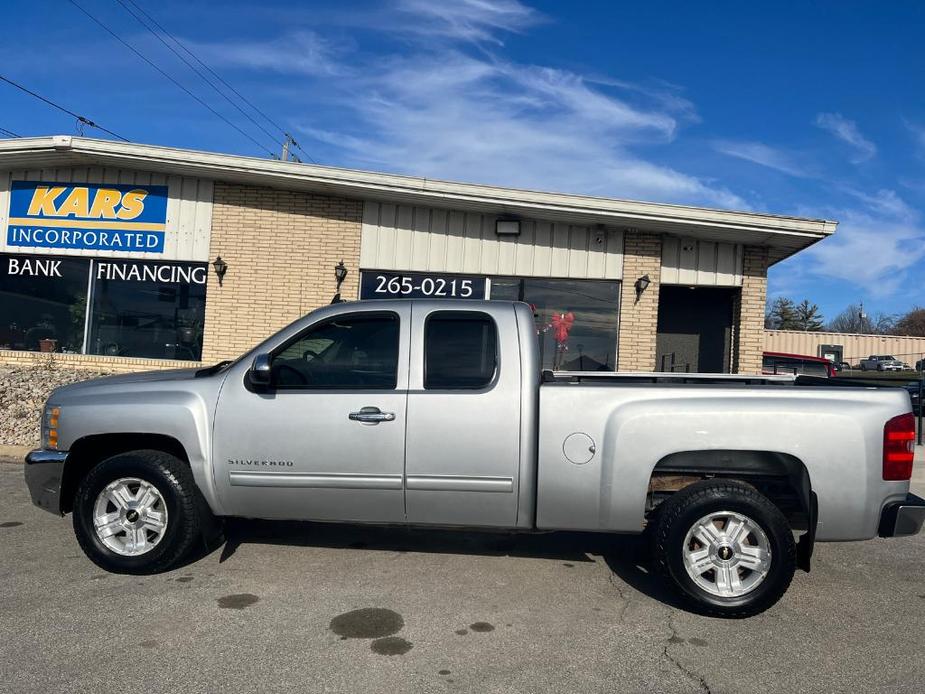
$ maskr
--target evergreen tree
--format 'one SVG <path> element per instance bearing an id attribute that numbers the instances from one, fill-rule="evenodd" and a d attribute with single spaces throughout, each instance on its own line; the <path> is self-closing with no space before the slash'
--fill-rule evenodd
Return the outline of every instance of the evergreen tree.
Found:
<path id="1" fill-rule="evenodd" d="M 794 329 L 805 331 L 820 331 L 823 329 L 824 321 L 823 317 L 820 313 L 819 308 L 816 304 L 811 304 L 808 300 L 804 299 L 795 309 L 795 320 L 797 327 Z"/>
<path id="2" fill-rule="evenodd" d="M 796 330 L 800 329 L 797 325 L 797 311 L 793 301 L 784 297 L 779 297 L 772 303 L 769 314 L 769 321 L 771 329 L 786 330 Z"/>

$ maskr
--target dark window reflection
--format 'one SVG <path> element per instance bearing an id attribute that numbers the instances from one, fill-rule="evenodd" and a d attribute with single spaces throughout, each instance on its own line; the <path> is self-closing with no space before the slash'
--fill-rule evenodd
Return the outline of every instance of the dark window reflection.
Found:
<path id="1" fill-rule="evenodd" d="M 81 258 L 63 258 L 41 255 L 0 255 L 0 349 L 52 352 L 81 352 L 84 338 L 86 298 L 90 260 Z"/>
<path id="2" fill-rule="evenodd" d="M 117 356 L 191 360 L 200 360 L 201 355 L 205 307 L 207 268 L 206 264 L 140 262 L 132 261 L 99 261 L 95 264 L 89 339 L 87 353 Z"/>
<path id="3" fill-rule="evenodd" d="M 430 315 L 426 321 L 424 346 L 425 352 L 425 371 L 424 388 L 429 389 L 484 388 L 491 384 L 496 370 L 497 360 L 497 340 L 495 324 L 489 316 L 467 312 L 439 311 Z"/>
<path id="4" fill-rule="evenodd" d="M 491 300 L 519 300 L 530 304 L 534 312 L 543 369 L 570 371 L 615 371 L 616 362 L 620 282 L 614 281 L 544 279 L 536 278 L 491 278 Z"/>

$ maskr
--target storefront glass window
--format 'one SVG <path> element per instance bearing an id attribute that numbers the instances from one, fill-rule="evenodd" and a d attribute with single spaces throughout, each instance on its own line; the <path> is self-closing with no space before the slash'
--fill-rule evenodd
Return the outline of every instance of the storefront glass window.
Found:
<path id="1" fill-rule="evenodd" d="M 547 279 L 535 278 L 491 278 L 491 300 L 523 300 L 533 308 L 543 369 L 567 371 L 614 371 L 616 366 L 620 283 L 615 281 Z"/>
<path id="2" fill-rule="evenodd" d="M 205 306 L 207 271 L 207 264 L 100 260 L 94 262 L 89 338 L 86 351 L 91 354 L 166 359 L 200 360 L 201 354 Z"/>
<path id="3" fill-rule="evenodd" d="M 81 258 L 63 258 L 41 255 L 0 255 L 0 349 L 52 352 L 82 352 L 84 337 L 86 301 L 90 260 Z"/>

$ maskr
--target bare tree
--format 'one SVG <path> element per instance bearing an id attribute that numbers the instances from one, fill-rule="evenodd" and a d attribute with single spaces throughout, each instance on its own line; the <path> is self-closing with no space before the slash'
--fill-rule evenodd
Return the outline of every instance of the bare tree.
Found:
<path id="1" fill-rule="evenodd" d="M 898 335 L 915 336 L 925 336 L 925 308 L 919 307 L 915 307 L 896 321 L 894 328 L 894 333 Z"/>
<path id="2" fill-rule="evenodd" d="M 831 320 L 825 328 L 831 332 L 873 334 L 892 334 L 896 324 L 896 317 L 880 312 L 873 316 L 865 314 L 861 305 L 851 304 Z"/>

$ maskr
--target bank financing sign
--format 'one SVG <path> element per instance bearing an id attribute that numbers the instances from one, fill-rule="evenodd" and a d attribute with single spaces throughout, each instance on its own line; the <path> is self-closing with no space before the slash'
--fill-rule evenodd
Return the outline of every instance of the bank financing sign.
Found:
<path id="1" fill-rule="evenodd" d="M 109 251 L 163 253 L 168 192 L 166 186 L 43 183 L 14 180 L 11 191 L 7 236 L 7 247 L 71 249 Z"/>

